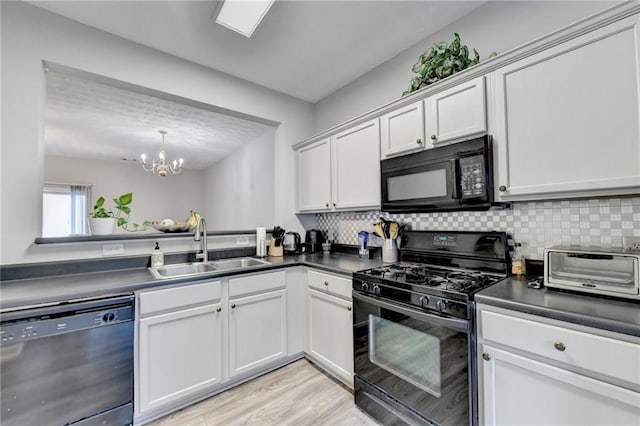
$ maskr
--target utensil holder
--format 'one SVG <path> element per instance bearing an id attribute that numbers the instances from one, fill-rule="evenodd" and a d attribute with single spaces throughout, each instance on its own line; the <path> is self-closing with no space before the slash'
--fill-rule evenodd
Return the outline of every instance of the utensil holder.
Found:
<path id="1" fill-rule="evenodd" d="M 398 251 L 397 244 L 395 239 L 383 239 L 382 254 L 382 261 L 386 263 L 398 262 Z"/>
<path id="2" fill-rule="evenodd" d="M 284 256 L 283 255 L 283 248 L 282 244 L 279 246 L 275 246 L 275 239 L 271 238 L 269 245 L 269 251 L 268 249 L 269 256 L 278 257 Z"/>

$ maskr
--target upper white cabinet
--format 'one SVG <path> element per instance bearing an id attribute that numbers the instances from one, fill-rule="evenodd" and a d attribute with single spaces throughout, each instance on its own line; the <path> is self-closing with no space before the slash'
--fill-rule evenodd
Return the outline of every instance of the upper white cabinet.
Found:
<path id="1" fill-rule="evenodd" d="M 386 158 L 406 153 L 417 151 L 424 149 L 425 144 L 424 133 L 424 104 L 422 100 L 393 111 L 382 116 L 380 121 L 381 131 L 381 153 L 382 157 Z"/>
<path id="2" fill-rule="evenodd" d="M 492 100 L 494 107 L 493 134 L 497 164 L 496 195 L 502 201 L 557 198 L 571 196 L 606 195 L 635 192 L 640 188 L 640 123 L 639 106 L 640 52 L 638 28 L 638 15 L 616 22 L 501 68 L 491 74 Z"/>
<path id="3" fill-rule="evenodd" d="M 386 158 L 456 142 L 485 133 L 487 129 L 487 116 L 485 82 L 484 77 L 479 77 L 432 95 L 425 99 L 395 110 L 386 114 L 381 117 L 381 155 Z"/>
<path id="4" fill-rule="evenodd" d="M 479 424 L 484 425 L 542 424 L 547 425 L 624 424 L 638 424 L 640 415 L 640 338 L 627 336 L 488 306 L 478 305 Z"/>
<path id="5" fill-rule="evenodd" d="M 326 210 L 330 209 L 331 191 L 331 154 L 330 139 L 326 138 L 301 148 L 297 152 L 298 182 L 298 209 L 301 211 L 315 211 Z"/>
<path id="6" fill-rule="evenodd" d="M 298 212 L 315 212 L 339 210 L 351 210 L 374 209 L 380 207 L 380 133 L 378 118 L 350 128 L 325 139 L 301 147 L 297 150 L 298 184 Z"/>
<path id="7" fill-rule="evenodd" d="M 435 94 L 425 99 L 425 119 L 426 133 L 428 140 L 426 144 L 427 148 L 458 141 L 477 135 L 485 133 L 487 129 L 486 98 L 484 77 L 480 77 L 473 80 L 462 83 L 451 88 Z"/>
<path id="8" fill-rule="evenodd" d="M 336 209 L 351 209 L 376 208 L 380 206 L 380 132 L 378 118 L 346 130 L 331 137 L 332 157 L 332 207 Z"/>

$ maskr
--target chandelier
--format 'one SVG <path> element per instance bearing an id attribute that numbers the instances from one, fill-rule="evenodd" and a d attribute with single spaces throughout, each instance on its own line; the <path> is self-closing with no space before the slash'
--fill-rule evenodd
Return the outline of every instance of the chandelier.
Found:
<path id="1" fill-rule="evenodd" d="M 175 175 L 182 172 L 183 159 L 180 157 L 179 161 L 173 160 L 173 163 L 167 164 L 166 159 L 166 155 L 164 150 L 165 136 L 168 132 L 164 130 L 157 131 L 162 135 L 162 147 L 158 156 L 160 160 L 153 159 L 151 165 L 146 162 L 147 156 L 143 153 L 141 156 L 142 162 L 142 166 L 145 171 L 151 172 L 165 178 L 168 175 Z"/>

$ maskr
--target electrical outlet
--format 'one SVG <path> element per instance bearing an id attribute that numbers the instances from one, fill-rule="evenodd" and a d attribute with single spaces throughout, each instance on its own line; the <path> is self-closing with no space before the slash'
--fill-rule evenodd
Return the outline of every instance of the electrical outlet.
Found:
<path id="1" fill-rule="evenodd" d="M 126 252 L 124 252 L 124 247 L 123 243 L 115 243 L 113 244 L 106 244 L 102 245 L 102 248 L 103 256 L 109 256 L 122 255 Z"/>
<path id="2" fill-rule="evenodd" d="M 623 237 L 623 248 L 627 250 L 638 251 L 640 251 L 640 237 L 624 236 Z"/>
<path id="3" fill-rule="evenodd" d="M 236 245 L 240 246 L 241 245 L 248 245 L 249 243 L 248 237 L 237 237 L 236 240 Z"/>

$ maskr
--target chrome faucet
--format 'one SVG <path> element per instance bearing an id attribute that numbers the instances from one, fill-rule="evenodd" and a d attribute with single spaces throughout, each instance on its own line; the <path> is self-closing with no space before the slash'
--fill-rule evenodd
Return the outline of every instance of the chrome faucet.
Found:
<path id="1" fill-rule="evenodd" d="M 196 227 L 194 237 L 194 241 L 201 241 L 201 247 L 202 253 L 196 253 L 196 259 L 202 258 L 204 263 L 208 262 L 207 236 L 207 231 L 206 222 L 203 217 L 199 217 Z"/>

